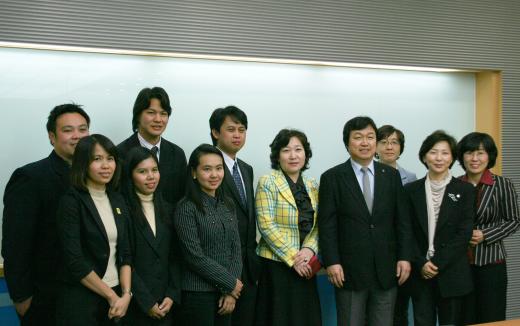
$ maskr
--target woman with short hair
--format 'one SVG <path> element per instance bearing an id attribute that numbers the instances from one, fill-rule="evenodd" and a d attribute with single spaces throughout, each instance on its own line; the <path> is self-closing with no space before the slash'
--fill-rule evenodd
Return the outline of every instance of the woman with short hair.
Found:
<path id="1" fill-rule="evenodd" d="M 472 132 L 463 137 L 458 144 L 458 160 L 466 173 L 460 178 L 473 185 L 477 192 L 476 213 L 472 234 L 469 244 L 468 256 L 470 261 L 475 287 L 466 304 L 468 318 L 465 322 L 472 323 L 485 323 L 505 320 L 506 312 L 507 278 L 506 252 L 503 240 L 515 232 L 520 227 L 520 213 L 518 205 L 518 197 L 513 184 L 510 179 L 494 174 L 489 170 L 495 166 L 498 150 L 492 137 L 486 133 Z"/>

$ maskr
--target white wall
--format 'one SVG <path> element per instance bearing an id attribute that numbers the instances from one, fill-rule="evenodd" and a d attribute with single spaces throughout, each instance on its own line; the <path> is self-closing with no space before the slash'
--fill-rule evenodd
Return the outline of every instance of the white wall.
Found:
<path id="1" fill-rule="evenodd" d="M 417 153 L 424 138 L 435 129 L 444 129 L 458 138 L 474 129 L 475 91 L 475 78 L 473 73 L 441 73 L 256 63 L 197 60 L 100 54 L 74 53 L 0 48 L 0 108 L 2 112 L 0 146 L 4 150 L 0 160 L 0 196 L 14 168 L 48 155 L 51 149 L 46 135 L 45 124 L 48 113 L 56 105 L 73 101 L 83 106 L 92 118 L 91 133 L 104 133 L 117 144 L 131 134 L 131 110 L 138 91 L 144 87 L 161 86 L 168 90 L 174 110 L 164 137 L 182 146 L 188 157 L 194 147 L 203 142 L 210 143 L 208 121 L 210 114 L 215 108 L 233 104 L 244 110 L 250 120 L 246 146 L 238 155 L 254 166 L 256 178 L 269 170 L 269 144 L 281 128 L 290 127 L 301 129 L 309 138 L 314 153 L 308 175 L 318 178 L 324 170 L 345 160 L 348 156 L 342 142 L 342 127 L 347 120 L 358 115 L 370 115 L 378 125 L 392 124 L 402 130 L 406 137 L 406 147 L 399 164 L 423 177 L 425 170 L 417 158 Z M 453 174 L 459 175 L 461 171 L 457 164 Z"/>

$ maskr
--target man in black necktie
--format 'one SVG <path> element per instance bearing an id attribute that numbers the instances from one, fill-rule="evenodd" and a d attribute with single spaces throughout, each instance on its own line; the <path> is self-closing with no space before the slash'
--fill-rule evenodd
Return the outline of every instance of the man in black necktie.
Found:
<path id="1" fill-rule="evenodd" d="M 392 325 L 397 286 L 407 280 L 410 272 L 410 263 L 414 242 L 400 178 L 398 171 L 390 167 L 374 161 L 376 142 L 376 124 L 368 117 L 356 117 L 346 123 L 343 130 L 343 140 L 351 159 L 330 169 L 320 177 L 318 223 L 319 229 L 319 246 L 329 279 L 335 288 L 338 325 L 363 326 L 367 323 L 370 326 Z"/>
<path id="2" fill-rule="evenodd" d="M 56 267 L 60 265 L 61 249 L 59 244 L 56 226 L 56 213 L 60 197 L 70 188 L 69 171 L 76 145 L 81 138 L 88 135 L 90 119 L 86 112 L 78 104 L 63 104 L 56 107 L 50 112 L 47 123 L 48 137 L 54 149 L 48 157 L 16 169 L 7 184 L 4 195 L 4 206 L 2 236 L 2 255 L 4 259 L 5 277 L 10 295 L 22 325 L 54 325 L 56 305 L 59 286 L 56 277 Z"/>
<path id="3" fill-rule="evenodd" d="M 235 204 L 241 243 L 243 266 L 242 276 L 243 288 L 235 309 L 233 313 L 233 325 L 249 326 L 254 324 L 257 287 L 259 268 L 259 261 L 255 251 L 257 246 L 256 237 L 256 216 L 254 204 L 253 175 L 253 168 L 243 161 L 237 158 L 237 154 L 245 143 L 248 123 L 246 113 L 234 106 L 216 109 L 212 114 L 209 121 L 212 141 L 222 152 L 224 157 L 226 166 L 224 180 L 222 184 L 227 194 Z"/>
<path id="4" fill-rule="evenodd" d="M 124 160 L 128 152 L 133 148 L 137 146 L 141 146 L 147 148 L 158 158 L 161 177 L 158 187 L 162 194 L 164 199 L 174 206 L 184 195 L 186 179 L 186 168 L 187 164 L 184 151 L 177 145 L 163 138 L 162 135 L 168 124 L 172 110 L 170 103 L 169 96 L 163 88 L 159 87 L 152 88 L 145 88 L 140 91 L 137 97 L 133 108 L 132 129 L 134 134 L 125 140 L 117 146 L 122 159 Z"/>

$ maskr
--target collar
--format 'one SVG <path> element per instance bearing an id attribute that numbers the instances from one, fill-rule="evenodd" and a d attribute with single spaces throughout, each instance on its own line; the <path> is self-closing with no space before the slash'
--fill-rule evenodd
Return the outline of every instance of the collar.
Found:
<path id="1" fill-rule="evenodd" d="M 139 133 L 138 131 L 137 134 L 137 135 L 140 145 L 150 150 L 155 146 L 158 147 L 158 148 L 160 152 L 160 148 L 162 137 L 160 139 L 158 143 L 154 145 L 145 140 Z"/>
<path id="2" fill-rule="evenodd" d="M 228 168 L 228 170 L 232 172 L 233 171 L 233 167 L 235 163 L 238 163 L 238 160 L 235 155 L 235 159 L 232 158 L 226 153 L 219 148 L 217 147 L 221 152 L 223 154 L 224 160 L 225 163 Z"/>
<path id="3" fill-rule="evenodd" d="M 494 184 L 493 174 L 491 173 L 489 169 L 486 169 L 483 173 L 479 182 L 479 184 L 492 185 Z M 464 174 L 461 179 L 466 182 L 468 182 L 467 174 Z"/>
<path id="4" fill-rule="evenodd" d="M 350 159 L 352 167 L 356 173 L 361 171 L 361 169 L 363 166 L 354 160 L 352 159 Z M 369 171 L 373 176 L 374 174 L 374 160 L 371 160 L 371 161 L 367 167 Z"/>

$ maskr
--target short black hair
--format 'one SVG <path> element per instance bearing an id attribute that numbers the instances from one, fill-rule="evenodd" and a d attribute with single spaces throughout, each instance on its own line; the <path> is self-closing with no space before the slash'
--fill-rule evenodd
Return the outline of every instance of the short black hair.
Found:
<path id="1" fill-rule="evenodd" d="M 464 170 L 466 170 L 464 163 L 464 153 L 479 150 L 481 144 L 486 152 L 487 152 L 489 160 L 487 167 L 487 169 L 492 169 L 495 165 L 498 154 L 498 150 L 496 145 L 493 139 L 489 134 L 480 132 L 471 132 L 462 138 L 457 145 L 457 159 Z"/>
<path id="2" fill-rule="evenodd" d="M 62 115 L 68 113 L 77 113 L 81 115 L 86 121 L 88 126 L 90 126 L 90 118 L 86 112 L 82 108 L 82 106 L 74 103 L 70 103 L 68 104 L 62 104 L 55 107 L 51 110 L 47 120 L 46 127 L 47 131 L 50 132 L 56 133 L 56 123 L 58 118 Z"/>
<path id="3" fill-rule="evenodd" d="M 159 87 L 155 87 L 151 88 L 145 88 L 140 91 L 135 101 L 133 108 L 132 129 L 135 133 L 138 129 L 140 116 L 142 112 L 150 107 L 150 103 L 152 99 L 156 99 L 160 101 L 161 106 L 167 113 L 169 117 L 171 115 L 172 109 L 170 105 L 170 101 L 169 97 L 167 93 L 163 88 Z"/>
<path id="4" fill-rule="evenodd" d="M 370 117 L 364 116 L 357 116 L 347 121 L 344 126 L 343 131 L 343 140 L 344 144 L 348 151 L 348 145 L 350 134 L 353 131 L 362 130 L 370 126 L 374 129 L 374 132 L 377 132 L 377 128 L 375 123 Z"/>
<path id="5" fill-rule="evenodd" d="M 377 142 L 386 139 L 392 135 L 395 132 L 397 136 L 400 146 L 400 154 L 402 154 L 404 150 L 405 143 L 405 139 L 404 135 L 401 130 L 398 129 L 391 125 L 384 125 L 377 129 L 377 131 L 376 138 Z"/>
<path id="6" fill-rule="evenodd" d="M 422 164 L 428 169 L 428 167 L 424 160 L 425 155 L 439 142 L 446 141 L 449 145 L 452 157 L 452 161 L 449 167 L 450 168 L 452 167 L 456 159 L 457 155 L 457 143 L 454 137 L 448 134 L 443 130 L 437 130 L 425 138 L 422 144 L 419 151 L 419 159 Z"/>
<path id="7" fill-rule="evenodd" d="M 113 190 L 117 189 L 119 183 L 121 172 L 118 150 L 111 140 L 105 136 L 100 134 L 91 134 L 93 135 L 86 136 L 80 139 L 76 147 L 74 152 L 70 174 L 71 185 L 80 190 L 86 191 L 87 189 L 86 181 L 88 176 L 88 172 L 90 164 L 93 160 L 95 145 L 98 144 L 109 154 L 115 158 L 116 166 L 113 177 L 107 185 L 107 189 Z"/>
<path id="8" fill-rule="evenodd" d="M 213 135 L 211 131 L 214 130 L 220 132 L 220 129 L 226 117 L 230 117 L 234 122 L 244 125 L 244 126 L 247 131 L 248 123 L 247 116 L 242 110 L 235 106 L 231 105 L 223 108 L 218 108 L 214 110 L 209 120 L 210 131 L 210 135 L 212 140 L 213 145 L 217 145 L 217 139 Z"/>
<path id="9" fill-rule="evenodd" d="M 298 130 L 294 129 L 281 129 L 270 145 L 271 151 L 270 155 L 271 167 L 274 169 L 280 169 L 280 165 L 279 161 L 280 153 L 281 149 L 285 147 L 289 144 L 291 138 L 295 137 L 300 140 L 303 146 L 305 154 L 305 163 L 301 170 L 302 171 L 306 170 L 309 166 L 308 162 L 312 156 L 312 151 L 306 135 L 302 132 Z"/>

